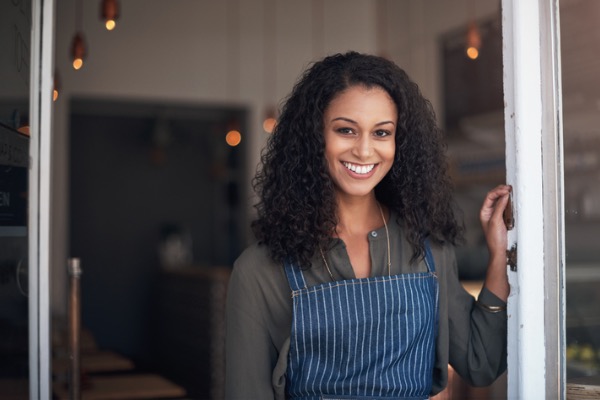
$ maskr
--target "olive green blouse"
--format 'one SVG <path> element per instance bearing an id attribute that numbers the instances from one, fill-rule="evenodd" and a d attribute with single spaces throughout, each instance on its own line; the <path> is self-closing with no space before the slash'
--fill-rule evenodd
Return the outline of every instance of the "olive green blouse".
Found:
<path id="1" fill-rule="evenodd" d="M 292 303 L 291 292 L 283 266 L 272 261 L 265 246 L 253 244 L 242 253 L 235 263 L 228 289 L 226 351 L 226 399 L 285 399 L 285 377 L 292 319 Z M 431 244 L 440 291 L 439 320 L 432 395 L 442 390 L 447 385 L 449 362 L 464 379 L 477 386 L 491 384 L 506 368 L 506 339 L 507 311 L 492 313 L 477 305 L 474 299 L 463 288 L 458 280 L 457 267 L 453 247 Z M 391 274 L 423 272 L 428 269 L 423 260 L 410 264 L 412 251 L 393 212 L 388 225 L 390 238 L 391 260 Z M 325 254 L 334 278 L 338 281 L 355 278 L 344 243 L 339 238 Z M 368 234 L 373 276 L 387 275 L 387 242 L 384 226 Z M 312 286 L 332 280 L 319 254 L 313 261 L 312 267 L 304 272 L 307 285 Z M 491 306 L 505 306 L 504 302 L 484 287 L 479 295 L 479 302 Z"/>

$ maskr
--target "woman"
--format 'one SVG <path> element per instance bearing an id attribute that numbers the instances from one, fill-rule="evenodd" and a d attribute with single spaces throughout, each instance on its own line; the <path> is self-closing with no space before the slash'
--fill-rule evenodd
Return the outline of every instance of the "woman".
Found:
<path id="1" fill-rule="evenodd" d="M 288 97 L 253 184 L 260 198 L 253 227 L 258 240 L 236 260 L 229 287 L 227 313 L 227 397 L 231 399 L 296 399 L 357 398 L 428 398 L 446 386 L 448 362 L 473 385 L 488 385 L 506 369 L 506 302 L 509 290 L 506 274 L 506 232 L 502 217 L 511 187 L 500 185 L 488 193 L 479 214 L 490 252 L 486 281 L 477 302 L 463 290 L 458 280 L 453 246 L 461 239 L 462 227 L 455 220 L 443 143 L 430 103 L 422 97 L 418 88 L 398 66 L 383 58 L 351 52 L 328 57 L 308 69 Z"/>

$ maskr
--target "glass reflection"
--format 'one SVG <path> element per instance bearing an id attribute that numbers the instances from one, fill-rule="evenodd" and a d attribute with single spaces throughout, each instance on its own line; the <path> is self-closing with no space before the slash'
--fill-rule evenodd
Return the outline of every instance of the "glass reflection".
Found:
<path id="1" fill-rule="evenodd" d="M 29 109 L 31 30 L 31 0 L 26 0 L 0 1 L 0 398 L 28 399 L 28 377 L 29 373 L 28 336 L 29 325 L 28 308 L 27 189 L 29 154 Z"/>
<path id="2" fill-rule="evenodd" d="M 600 375 L 600 267 L 600 248 L 597 243 L 597 234 L 600 228 L 600 78 L 597 73 L 600 62 L 597 55 L 600 50 L 600 27 L 597 23 L 597 17 L 600 13 L 600 2 L 589 0 L 562 0 L 560 7 L 563 99 L 564 109 L 564 156 L 566 241 L 566 282 L 567 380 L 571 381 Z"/>

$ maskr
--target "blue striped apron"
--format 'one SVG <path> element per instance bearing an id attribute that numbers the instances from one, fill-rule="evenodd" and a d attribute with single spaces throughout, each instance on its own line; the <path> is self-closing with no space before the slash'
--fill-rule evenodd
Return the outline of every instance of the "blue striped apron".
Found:
<path id="1" fill-rule="evenodd" d="M 285 262 L 285 270 L 292 291 L 293 305 L 293 316 L 286 379 L 286 398 L 301 400 L 338 399 L 427 399 L 431 391 L 438 317 L 438 286 L 432 254 L 427 243 L 425 255 L 428 272 L 364 278 L 329 282 L 307 288 L 301 268 L 292 263 Z"/>

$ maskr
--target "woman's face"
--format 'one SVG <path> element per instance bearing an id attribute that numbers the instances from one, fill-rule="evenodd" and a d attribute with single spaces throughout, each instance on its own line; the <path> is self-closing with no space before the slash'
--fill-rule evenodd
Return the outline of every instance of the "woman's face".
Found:
<path id="1" fill-rule="evenodd" d="M 334 183 L 338 196 L 360 197 L 371 195 L 374 188 L 381 181 L 391 168 L 394 160 L 395 150 L 395 134 L 397 123 L 397 109 L 394 103 L 386 91 L 378 87 L 368 89 L 363 86 L 353 86 L 337 95 L 325 110 L 324 122 L 325 155 L 328 165 L 329 171 Z"/>

